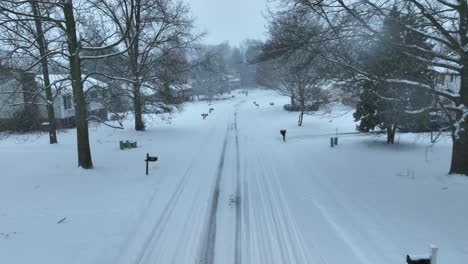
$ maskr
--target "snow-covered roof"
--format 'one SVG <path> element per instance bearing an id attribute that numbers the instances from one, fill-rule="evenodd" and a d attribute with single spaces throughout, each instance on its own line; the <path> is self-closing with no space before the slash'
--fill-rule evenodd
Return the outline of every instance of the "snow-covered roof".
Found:
<path id="1" fill-rule="evenodd" d="M 240 78 L 232 75 L 226 74 L 224 75 L 223 75 L 222 79 L 229 82 L 235 82 L 240 81 Z"/>
<path id="2" fill-rule="evenodd" d="M 140 94 L 143 96 L 151 96 L 157 93 L 157 89 L 154 86 L 146 84 L 142 84 L 140 88 Z"/>
<path id="3" fill-rule="evenodd" d="M 327 80 L 317 84 L 313 83 L 313 84 L 306 85 L 307 90 L 308 89 L 312 89 L 317 88 L 324 91 L 328 90 L 332 90 L 336 88 L 338 88 L 337 82 L 331 80 Z"/>
<path id="4" fill-rule="evenodd" d="M 337 87 L 337 86 L 336 82 L 331 80 L 328 80 L 326 81 L 320 85 L 320 89 L 325 90 L 330 90 Z"/>
<path id="5" fill-rule="evenodd" d="M 432 70 L 440 74 L 459 74 L 458 72 L 451 69 L 450 69 L 443 67 L 438 66 L 434 66 L 433 65 Z"/>
<path id="6" fill-rule="evenodd" d="M 144 84 L 140 87 L 140 91 L 141 95 L 146 96 L 151 96 L 157 93 L 160 89 L 159 89 L 153 85 L 145 84 Z M 192 89 L 192 86 L 189 84 L 174 84 L 169 86 L 172 91 L 188 91 Z"/>
<path id="7" fill-rule="evenodd" d="M 179 91 L 184 91 L 191 90 L 193 87 L 189 84 L 178 84 L 174 85 L 171 85 L 171 89 Z"/>
<path id="8" fill-rule="evenodd" d="M 52 74 L 54 75 L 49 75 L 49 77 L 51 84 L 52 89 L 56 91 L 60 91 L 62 93 L 72 93 L 72 90 L 71 81 L 68 74 Z M 84 83 L 83 88 L 85 92 L 90 89 L 94 87 L 105 87 L 108 85 L 105 83 L 90 77 L 88 77 Z M 43 85 L 43 81 L 44 79 L 43 75 L 36 75 L 36 82 L 40 83 L 40 85 Z M 85 78 L 85 75 L 82 75 L 82 78 Z"/>
<path id="9" fill-rule="evenodd" d="M 452 69 L 447 68 L 442 66 L 432 66 L 431 69 L 436 72 L 442 74 L 459 74 L 458 72 Z M 452 67 L 456 69 L 459 68 L 461 69 L 461 65 L 458 64 L 451 60 L 439 59 L 441 58 L 438 58 L 434 59 L 434 62 L 437 63 L 444 65 L 447 65 L 448 67 Z M 452 54 L 447 54 L 447 56 L 448 58 L 456 60 L 459 59 L 459 56 L 455 54 L 451 53 Z"/>

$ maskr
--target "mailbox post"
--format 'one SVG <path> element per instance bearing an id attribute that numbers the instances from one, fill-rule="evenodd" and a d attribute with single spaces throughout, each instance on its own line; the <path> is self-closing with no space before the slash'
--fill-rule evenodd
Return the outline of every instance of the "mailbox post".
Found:
<path id="1" fill-rule="evenodd" d="M 154 156 L 156 157 L 149 156 L 149 153 L 147 153 L 145 161 L 146 163 L 146 175 L 148 175 L 149 171 L 149 162 L 156 162 L 158 159 L 158 157 Z"/>
<path id="2" fill-rule="evenodd" d="M 285 142 L 286 130 L 287 129 L 284 129 L 280 130 L 280 132 L 283 138 L 284 143 Z"/>

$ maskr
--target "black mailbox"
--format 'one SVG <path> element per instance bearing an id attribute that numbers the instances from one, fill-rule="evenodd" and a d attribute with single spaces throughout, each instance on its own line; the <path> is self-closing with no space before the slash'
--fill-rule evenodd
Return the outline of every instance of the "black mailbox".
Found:
<path id="1" fill-rule="evenodd" d="M 154 162 L 158 160 L 158 157 L 148 157 L 147 161 L 150 162 Z"/>
<path id="2" fill-rule="evenodd" d="M 283 137 L 283 141 L 285 141 L 286 131 L 286 129 L 282 129 L 281 131 L 280 129 L 280 133 Z"/>
<path id="3" fill-rule="evenodd" d="M 158 161 L 158 157 L 156 156 L 152 157 L 154 156 L 149 156 L 149 153 L 147 153 L 145 161 L 146 163 L 146 175 L 148 175 L 149 166 L 149 162 L 154 162 Z"/>

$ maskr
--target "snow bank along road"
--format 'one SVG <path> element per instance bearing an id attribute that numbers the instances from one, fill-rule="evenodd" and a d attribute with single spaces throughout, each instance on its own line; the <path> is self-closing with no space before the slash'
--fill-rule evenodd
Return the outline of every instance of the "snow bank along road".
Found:
<path id="1" fill-rule="evenodd" d="M 354 131 L 351 113 L 341 106 L 334 107 L 332 114 L 340 117 L 332 119 L 325 113 L 305 117 L 303 128 L 297 127 L 297 114 L 284 112 L 281 107 L 289 100 L 267 91 L 251 91 L 248 97 L 239 95 L 231 100 L 215 102 L 210 106 L 202 102 L 187 105 L 184 112 L 175 116 L 172 125 L 158 124 L 144 133 L 137 133 L 130 129 L 122 131 L 100 128 L 91 131 L 96 170 L 82 171 L 74 167 L 74 132 L 60 135 L 61 143 L 57 146 L 48 146 L 45 140 L 18 146 L 12 138 L 1 143 L 0 156 L 8 173 L 0 175 L 3 183 L 0 187 L 0 263 L 6 263 L 153 264 L 158 263 L 231 264 L 328 264 L 392 264 L 403 263 L 406 253 L 426 253 L 428 244 L 435 243 L 440 247 L 440 263 L 468 263 L 468 213 L 466 209 L 468 181 L 463 177 L 449 177 L 445 175 L 449 161 L 450 145 L 443 142 L 427 151 L 425 137 L 401 134 L 398 145 L 388 146 L 376 136 L 342 135 L 338 148 L 330 149 L 328 141 L 329 133 Z M 158 155 L 160 160 L 150 168 L 150 177 L 144 177 L 143 158 L 147 152 Z M 139 149 L 120 152 L 117 142 L 123 139 L 138 140 Z M 30 166 L 21 167 L 13 161 L 20 157 L 30 159 Z M 204 121 L 199 115 L 210 107 L 216 109 Z M 287 128 L 287 141 L 283 143 L 279 130 Z M 62 224 L 56 224 L 62 217 L 68 217 Z M 29 249 L 29 254 L 22 254 L 25 248 Z"/>

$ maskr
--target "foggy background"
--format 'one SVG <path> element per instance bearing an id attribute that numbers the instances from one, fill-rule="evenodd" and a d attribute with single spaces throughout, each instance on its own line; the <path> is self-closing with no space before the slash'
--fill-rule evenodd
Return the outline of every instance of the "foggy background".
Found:
<path id="1" fill-rule="evenodd" d="M 264 16 L 268 6 L 274 5 L 266 0 L 185 0 L 190 6 L 193 14 L 196 19 L 195 23 L 198 29 L 207 33 L 204 42 L 208 44 L 217 44 L 227 40 L 232 45 L 240 44 L 244 39 L 254 39 L 265 40 L 266 22 Z"/>

